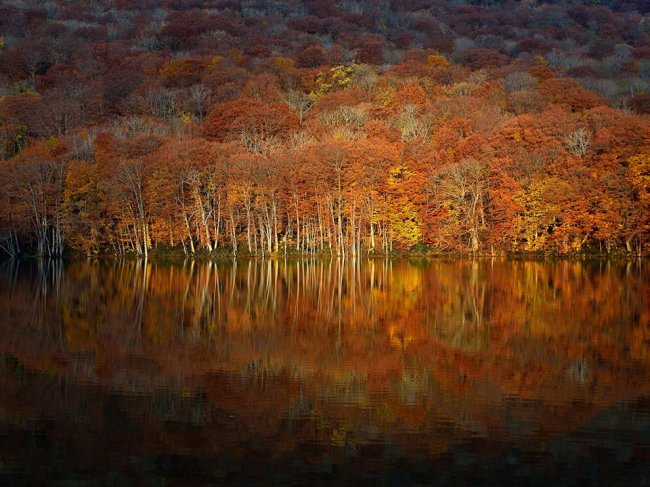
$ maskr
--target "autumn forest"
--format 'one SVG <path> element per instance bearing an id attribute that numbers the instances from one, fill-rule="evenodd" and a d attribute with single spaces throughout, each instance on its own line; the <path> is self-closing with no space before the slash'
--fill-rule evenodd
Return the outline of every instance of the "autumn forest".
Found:
<path id="1" fill-rule="evenodd" d="M 187 254 L 321 254 L 353 257 L 400 252 L 423 253 L 643 253 L 650 237 L 650 12 L 647 2 L 616 0 L 597 2 L 371 0 L 115 0 L 59 1 L 13 0 L 0 3 L 0 253 L 5 256 L 83 254 L 147 255 L 172 251 Z"/>

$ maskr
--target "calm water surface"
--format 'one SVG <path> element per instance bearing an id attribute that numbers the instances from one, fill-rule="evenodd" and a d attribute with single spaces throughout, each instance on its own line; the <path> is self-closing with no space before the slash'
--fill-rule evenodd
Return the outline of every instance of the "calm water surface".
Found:
<path id="1" fill-rule="evenodd" d="M 650 485 L 650 272 L 647 262 L 632 262 L 396 261 L 373 260 L 360 262 L 239 260 L 214 263 L 74 262 L 5 262 L 0 265 L 0 483 L 100 485 L 277 484 L 405 484 Z"/>

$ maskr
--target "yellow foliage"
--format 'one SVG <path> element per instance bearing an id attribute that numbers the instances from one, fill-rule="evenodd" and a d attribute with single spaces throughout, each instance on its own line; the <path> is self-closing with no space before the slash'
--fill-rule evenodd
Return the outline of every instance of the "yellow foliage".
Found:
<path id="1" fill-rule="evenodd" d="M 2 37 L 0 37 L 0 51 L 1 51 L 5 48 L 6 42 L 4 38 Z"/>
<path id="2" fill-rule="evenodd" d="M 186 59 L 173 59 L 164 64 L 162 68 L 159 70 L 159 74 L 164 77 L 169 77 L 177 75 L 182 73 L 191 71 L 191 66 L 190 62 Z"/>
<path id="3" fill-rule="evenodd" d="M 394 97 L 394 92 L 389 89 L 378 90 L 376 97 L 376 101 L 380 107 L 384 108 L 392 104 Z"/>
<path id="4" fill-rule="evenodd" d="M 412 172 L 405 165 L 401 165 L 390 168 L 389 173 L 388 181 L 389 185 L 393 186 L 398 184 L 407 180 L 412 176 Z"/>
<path id="5" fill-rule="evenodd" d="M 397 349 L 403 349 L 411 343 L 413 342 L 413 338 L 409 332 L 404 328 L 391 325 L 388 330 L 390 342 L 391 346 Z"/>
<path id="6" fill-rule="evenodd" d="M 526 240 L 525 250 L 532 251 L 543 249 L 549 237 L 547 229 L 554 224 L 555 215 L 559 212 L 558 204 L 550 203 L 548 194 L 551 189 L 566 187 L 567 183 L 557 178 L 549 178 L 545 180 L 532 182 L 527 188 L 514 195 L 514 201 L 522 206 L 524 210 L 518 217 L 516 225 L 518 235 Z M 570 242 L 573 247 L 577 242 Z"/>
<path id="7" fill-rule="evenodd" d="M 204 61 L 204 65 L 205 67 L 210 69 L 214 69 L 218 68 L 223 60 L 223 57 L 218 55 L 217 55 L 210 57 Z"/>
<path id="8" fill-rule="evenodd" d="M 346 127 L 340 127 L 335 130 L 332 134 L 333 140 L 340 142 L 350 141 L 355 140 L 358 138 L 355 133 Z M 354 183 L 351 184 L 354 185 Z"/>
<path id="9" fill-rule="evenodd" d="M 449 94 L 455 97 L 468 96 L 474 91 L 475 85 L 471 83 L 467 82 L 460 82 L 452 85 L 449 89 Z"/>
<path id="10" fill-rule="evenodd" d="M 427 64 L 433 67 L 440 68 L 450 68 L 451 64 L 444 56 L 440 55 L 430 55 L 427 59 Z"/>
<path id="11" fill-rule="evenodd" d="M 229 54 L 230 58 L 238 65 L 242 65 L 244 64 L 246 60 L 246 56 L 242 50 L 236 47 L 234 47 L 230 49 Z"/>
<path id="12" fill-rule="evenodd" d="M 358 69 L 358 65 L 353 62 L 348 65 L 338 65 L 331 68 L 326 72 L 319 75 L 316 81 L 316 89 L 315 95 L 323 95 L 334 89 L 347 87 L 351 82 L 353 73 Z"/>
<path id="13" fill-rule="evenodd" d="M 410 203 L 404 198 L 390 206 L 394 209 L 390 215 L 391 228 L 394 240 L 397 245 L 408 248 L 414 245 L 420 241 L 422 234 L 422 227 L 417 213 Z"/>
<path id="14" fill-rule="evenodd" d="M 387 402 L 385 402 L 378 407 L 377 406 L 376 414 L 379 421 L 383 423 L 388 424 L 394 423 L 397 419 L 397 415 L 394 410 L 394 408 Z"/>
<path id="15" fill-rule="evenodd" d="M 288 71 L 295 69 L 295 64 L 294 60 L 280 56 L 277 56 L 273 61 L 273 66 L 277 69 Z"/>
<path id="16" fill-rule="evenodd" d="M 356 69 L 357 65 L 353 63 L 348 66 L 342 65 L 336 66 L 330 69 L 331 77 L 333 84 L 339 86 L 344 86 L 350 83 L 351 79 L 351 76 Z"/>
<path id="17" fill-rule="evenodd" d="M 535 63 L 535 64 L 545 66 L 549 65 L 549 62 L 544 56 L 540 55 L 535 55 L 533 59 Z"/>
<path id="18" fill-rule="evenodd" d="M 344 446 L 346 444 L 348 431 L 349 428 L 344 425 L 339 428 L 334 428 L 332 432 L 331 439 L 333 445 L 340 447 Z"/>

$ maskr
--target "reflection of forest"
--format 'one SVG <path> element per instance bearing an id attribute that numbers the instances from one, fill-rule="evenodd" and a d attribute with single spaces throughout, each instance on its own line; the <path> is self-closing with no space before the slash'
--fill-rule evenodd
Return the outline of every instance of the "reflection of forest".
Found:
<path id="1" fill-rule="evenodd" d="M 618 402 L 650 394 L 650 274 L 643 263 L 522 262 L 494 260 L 341 262 L 337 260 L 293 261 L 261 260 L 165 264 L 130 261 L 4 263 L 0 275 L 0 350 L 5 354 L 3 374 L 28 374 L 37 383 L 51 376 L 149 396 L 149 422 L 189 406 L 192 422 L 207 423 L 212 420 L 204 400 L 220 410 L 236 411 L 249 430 L 300 431 L 283 436 L 278 448 L 296 448 L 297 436 L 312 436 L 334 445 L 359 447 L 385 435 L 434 455 L 445 450 L 452 439 L 472 435 L 500 434 L 542 441 Z M 16 393 L 2 398 L 2 409 L 25 411 Z"/>

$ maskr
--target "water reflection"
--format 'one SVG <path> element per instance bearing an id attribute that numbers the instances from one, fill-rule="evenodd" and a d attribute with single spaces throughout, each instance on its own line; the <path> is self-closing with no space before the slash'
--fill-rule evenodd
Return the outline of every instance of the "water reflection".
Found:
<path id="1" fill-rule="evenodd" d="M 441 480 L 436 470 L 452 468 L 446 479 L 452 483 L 505 475 L 504 462 L 521 465 L 522 480 L 534 472 L 547 480 L 565 475 L 575 480 L 583 461 L 595 468 L 594 446 L 625 454 L 616 473 L 635 479 L 649 469 L 627 468 L 650 452 L 650 308 L 649 273 L 643 262 L 520 262 L 495 260 L 439 261 L 239 260 L 216 262 L 151 263 L 136 260 L 72 262 L 4 262 L 0 271 L 0 372 L 3 377 L 0 401 L 0 453 L 17 481 L 51 468 L 51 453 L 66 445 L 69 464 L 58 466 L 62 480 L 70 470 L 84 478 L 106 478 L 109 464 L 174 457 L 177 465 L 146 465 L 144 478 L 213 480 L 314 481 L 342 477 L 401 482 Z M 5 440 L 28 432 L 44 434 L 48 445 L 6 449 Z M 88 468 L 77 465 L 71 456 L 95 453 Z M 557 470 L 558 451 L 568 459 L 569 470 Z M 91 443 L 88 431 L 107 436 L 107 442 Z"/>

